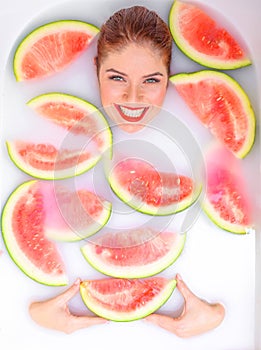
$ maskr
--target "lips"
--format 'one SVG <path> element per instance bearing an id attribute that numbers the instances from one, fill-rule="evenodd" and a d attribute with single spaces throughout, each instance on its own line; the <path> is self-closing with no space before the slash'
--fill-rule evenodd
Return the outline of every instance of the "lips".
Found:
<path id="1" fill-rule="evenodd" d="M 116 108 L 120 115 L 125 121 L 130 122 L 138 122 L 143 119 L 149 107 L 134 107 L 119 105 L 115 104 L 115 108 Z"/>

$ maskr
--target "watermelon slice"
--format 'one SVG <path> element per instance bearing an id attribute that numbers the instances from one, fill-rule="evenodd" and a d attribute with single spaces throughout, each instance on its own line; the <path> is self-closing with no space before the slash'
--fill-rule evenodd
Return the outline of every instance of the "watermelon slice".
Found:
<path id="1" fill-rule="evenodd" d="M 112 189 L 119 198 L 128 205 L 138 211 L 146 214 L 155 215 L 170 215 L 185 209 L 195 201 L 199 195 L 201 188 L 194 183 L 192 179 L 186 176 L 170 173 L 159 172 L 150 164 L 144 160 L 132 158 L 128 158 L 117 163 L 113 168 L 108 176 L 108 180 Z"/>
<path id="2" fill-rule="evenodd" d="M 91 242 L 87 242 L 81 249 L 82 252 L 87 261 L 97 270 L 109 276 L 125 278 L 140 278 L 152 276 L 160 272 L 172 264 L 179 256 L 183 250 L 186 238 L 186 234 L 181 234 L 170 232 L 158 232 L 150 228 L 140 228 L 135 230 L 112 233 L 108 233 Z"/>
<path id="3" fill-rule="evenodd" d="M 98 33 L 99 29 L 88 23 L 76 20 L 62 20 L 43 25 L 34 30 L 21 41 L 15 52 L 13 66 L 14 71 L 17 81 L 22 81 L 46 77 L 62 70 L 75 60 L 76 58 L 88 48 L 92 40 Z"/>
<path id="4" fill-rule="evenodd" d="M 64 128 L 73 134 L 87 136 L 95 143 L 100 153 L 108 151 L 112 154 L 112 134 L 108 123 L 103 114 L 92 104 L 78 97 L 62 93 L 47 93 L 36 97 L 27 102 L 27 105 L 35 111 L 39 115 Z"/>
<path id="5" fill-rule="evenodd" d="M 104 318 L 115 321 L 131 321 L 143 318 L 157 310 L 160 307 L 167 301 L 173 292 L 176 286 L 176 280 L 174 279 L 169 280 L 162 277 L 152 277 L 147 279 L 116 279 L 112 278 L 88 281 L 88 280 L 81 282 L 80 291 L 82 298 L 87 307 L 96 314 Z"/>
<path id="6" fill-rule="evenodd" d="M 251 149 L 255 139 L 255 116 L 249 98 L 240 85 L 232 78 L 225 73 L 213 71 L 206 70 L 187 74 L 179 74 L 171 76 L 170 80 L 174 85 L 178 92 L 192 111 L 220 142 L 228 148 L 236 157 L 241 158 L 245 157 Z"/>
<path id="7" fill-rule="evenodd" d="M 196 5 L 176 0 L 175 1 L 170 11 L 169 18 L 169 25 L 174 40 L 179 48 L 189 57 L 193 60 L 205 66 L 218 69 L 234 69 L 245 66 L 250 65 L 251 61 L 247 55 L 246 51 L 238 41 L 224 28 L 218 23 L 201 8 Z"/>
<path id="8" fill-rule="evenodd" d="M 107 223 L 110 217 L 112 208 L 112 204 L 91 191 L 84 189 L 80 189 L 76 191 L 72 191 L 68 188 L 58 183 L 44 182 L 39 182 L 44 202 L 44 208 L 46 215 L 44 224 L 45 234 L 47 237 L 55 240 L 68 242 L 79 241 L 96 233 Z"/>
<path id="9" fill-rule="evenodd" d="M 207 187 L 206 196 L 203 203 L 204 210 L 209 217 L 215 224 L 224 229 L 233 233 L 241 234 L 250 233 L 253 227 L 252 218 L 252 209 L 250 203 L 250 199 L 239 162 L 240 161 L 235 158 L 223 148 L 213 148 L 208 154 L 206 162 L 207 168 Z"/>
<path id="10" fill-rule="evenodd" d="M 10 196 L 6 203 L 2 213 L 2 233 L 5 244 L 10 255 L 13 260 L 23 272 L 31 278 L 40 283 L 50 285 L 63 285 L 67 284 L 67 278 L 64 264 L 55 243 L 46 238 L 44 226 L 45 216 L 43 196 L 40 186 L 37 181 L 30 181 L 19 186 Z"/>
<path id="11" fill-rule="evenodd" d="M 84 189 L 80 189 L 76 191 L 72 191 L 61 185 L 55 183 L 55 185 L 49 182 L 41 182 L 40 186 L 42 191 L 44 200 L 46 217 L 44 223 L 45 233 L 48 238 L 60 241 L 78 241 L 97 233 L 108 221 L 110 217 L 112 208 L 112 204 L 91 191 Z"/>
<path id="12" fill-rule="evenodd" d="M 37 178 L 51 180 L 64 179 L 79 175 L 91 169 L 100 160 L 101 156 L 100 154 L 96 154 L 93 151 L 79 150 L 58 149 L 50 144 L 37 144 L 29 142 L 19 141 L 15 141 L 11 142 L 6 142 L 9 155 L 12 160 L 17 167 L 26 173 Z"/>

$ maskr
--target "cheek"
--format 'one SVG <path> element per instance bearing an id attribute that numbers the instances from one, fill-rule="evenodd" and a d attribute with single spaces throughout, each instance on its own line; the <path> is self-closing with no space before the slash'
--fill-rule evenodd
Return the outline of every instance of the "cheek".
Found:
<path id="1" fill-rule="evenodd" d="M 116 101 L 117 101 L 117 97 L 118 95 L 117 91 L 115 91 L 111 85 L 112 84 L 101 83 L 100 86 L 100 96 L 102 104 L 104 107 L 110 105 Z"/>
<path id="2" fill-rule="evenodd" d="M 100 91 L 99 91 L 102 104 L 104 105 L 105 102 L 106 104 L 109 97 L 109 91 L 106 86 L 106 84 L 100 83 L 99 88 Z"/>
<path id="3" fill-rule="evenodd" d="M 154 91 L 151 91 L 149 95 L 148 93 L 148 99 L 149 99 L 151 104 L 157 106 L 161 107 L 164 101 L 166 94 L 166 88 L 162 88 L 162 89 Z"/>

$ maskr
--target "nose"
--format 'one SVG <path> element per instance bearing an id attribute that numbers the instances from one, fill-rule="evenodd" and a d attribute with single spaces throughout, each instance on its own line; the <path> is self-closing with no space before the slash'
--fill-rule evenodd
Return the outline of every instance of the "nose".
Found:
<path id="1" fill-rule="evenodd" d="M 143 95 L 141 87 L 137 84 L 128 84 L 124 92 L 124 100 L 127 102 L 141 102 L 143 98 Z"/>

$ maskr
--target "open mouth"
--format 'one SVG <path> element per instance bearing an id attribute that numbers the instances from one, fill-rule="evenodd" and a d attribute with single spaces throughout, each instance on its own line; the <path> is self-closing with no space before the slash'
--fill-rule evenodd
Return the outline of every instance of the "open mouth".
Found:
<path id="1" fill-rule="evenodd" d="M 145 115 L 149 108 L 150 107 L 129 107 L 115 104 L 115 108 L 116 108 L 120 115 L 125 121 L 130 122 L 137 122 L 143 119 Z"/>

